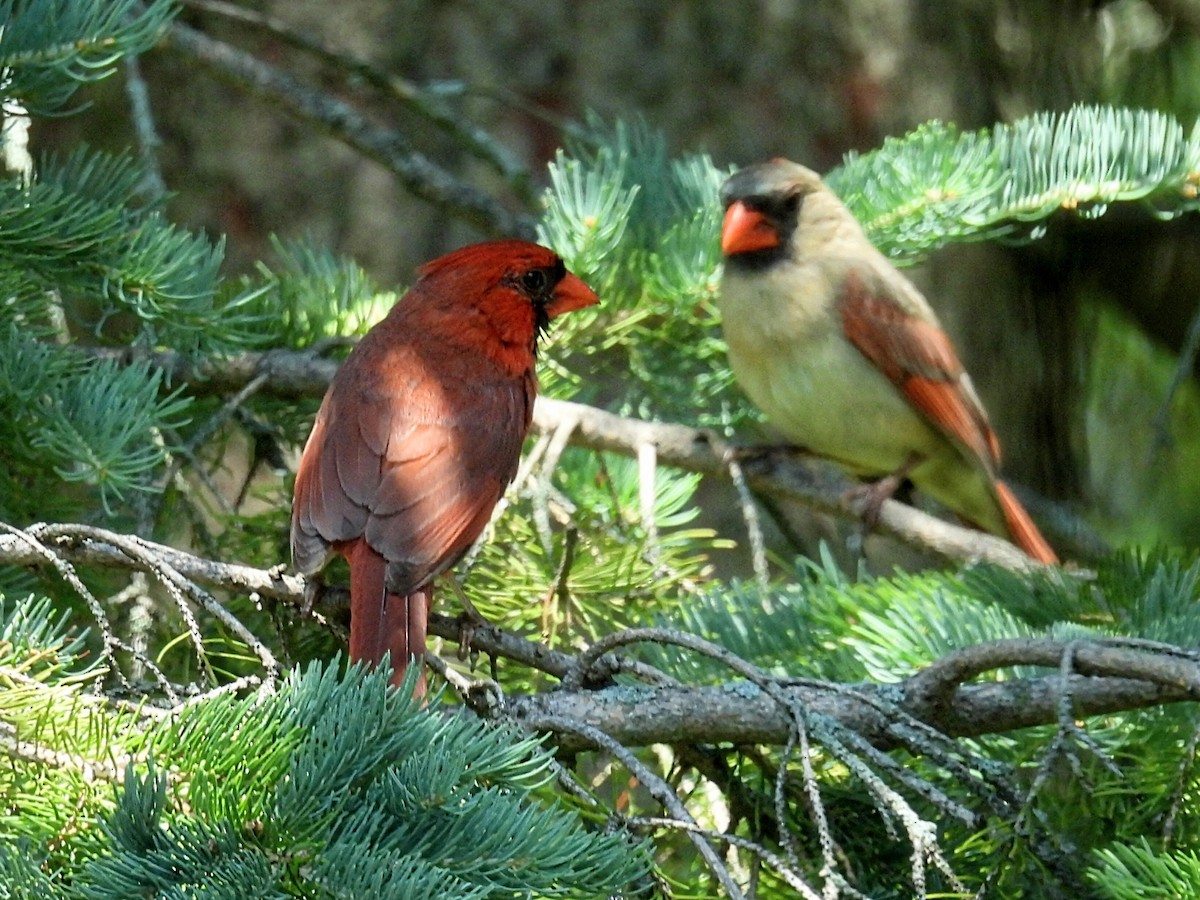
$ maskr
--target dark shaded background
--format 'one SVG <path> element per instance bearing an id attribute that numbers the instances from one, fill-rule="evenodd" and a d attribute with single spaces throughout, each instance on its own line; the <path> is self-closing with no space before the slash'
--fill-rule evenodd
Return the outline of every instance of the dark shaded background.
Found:
<path id="1" fill-rule="evenodd" d="M 607 119 L 640 117 L 665 133 L 674 151 L 706 150 L 723 166 L 782 154 L 827 171 L 849 150 L 867 150 L 934 117 L 972 128 L 1081 102 L 1114 102 L 1170 110 L 1190 129 L 1197 109 L 1199 4 L 1185 0 L 1098 2 L 962 0 L 951 5 L 913 0 L 684 0 L 498 4 L 484 0 L 344 0 L 334 8 L 316 0 L 238 3 L 239 7 L 277 18 L 311 39 L 418 84 L 443 83 L 465 91 L 456 103 L 542 178 L 563 134 L 559 124 L 595 111 Z M 1009 474 L 1049 499 L 1067 501 L 1120 538 L 1143 536 L 1200 544 L 1196 496 L 1171 481 L 1191 467 L 1187 408 L 1161 436 L 1151 432 L 1152 413 L 1166 398 L 1153 383 L 1128 397 L 1118 380 L 1154 350 L 1177 354 L 1197 306 L 1199 230 L 1194 217 L 1164 224 L 1131 207 L 1089 222 L 1064 214 L 1043 241 L 1023 247 L 981 246 L 944 250 L 915 273 L 954 336 L 1005 444 Z M 268 235 L 309 236 L 355 258 L 384 284 L 405 283 L 417 263 L 483 235 L 410 195 L 385 168 L 228 82 L 169 44 L 140 60 L 161 142 L 157 152 L 177 220 L 228 236 L 229 271 L 236 274 L 269 255 Z M 441 165 L 519 206 L 516 196 L 497 176 L 432 128 L 265 30 L 230 17 L 220 3 L 188 3 L 182 22 L 356 103 L 384 125 L 397 128 Z M 37 123 L 35 148 L 67 147 L 78 138 L 114 149 L 135 143 L 123 84 L 114 78 L 89 91 L 92 108 L 81 116 Z M 1101 327 L 1129 327 L 1136 360 L 1098 355 Z"/>

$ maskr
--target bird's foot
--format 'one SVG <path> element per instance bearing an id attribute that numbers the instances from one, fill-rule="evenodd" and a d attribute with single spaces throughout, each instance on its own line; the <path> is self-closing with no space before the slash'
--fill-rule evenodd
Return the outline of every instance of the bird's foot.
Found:
<path id="1" fill-rule="evenodd" d="M 494 679 L 482 679 L 472 678 L 457 671 L 443 659 L 435 654 L 428 654 L 425 662 L 436 672 L 444 678 L 464 703 L 485 718 L 492 718 L 503 708 L 505 701 L 503 691 Z"/>
<path id="2" fill-rule="evenodd" d="M 903 482 L 903 477 L 892 474 L 872 482 L 858 485 L 848 491 L 847 498 L 850 503 L 858 508 L 864 530 L 868 532 L 873 531 L 878 523 L 883 504 L 892 498 Z"/>
<path id="3" fill-rule="evenodd" d="M 301 618 L 307 618 L 311 616 L 313 609 L 319 601 L 325 589 L 325 584 L 316 577 L 306 577 L 304 583 L 303 597 L 299 609 Z"/>
<path id="4" fill-rule="evenodd" d="M 922 458 L 919 454 L 912 453 L 901 466 L 891 473 L 870 483 L 857 486 L 850 491 L 849 500 L 860 507 L 860 513 L 866 532 L 873 531 L 878 523 L 883 505 L 887 500 L 892 499 L 907 479 L 909 474 Z"/>
<path id="5" fill-rule="evenodd" d="M 458 617 L 459 631 L 459 639 L 457 655 L 460 660 L 465 660 L 471 655 L 474 632 L 479 628 L 488 627 L 492 625 L 477 609 L 467 596 L 460 583 L 453 578 L 449 578 L 449 582 L 463 608 Z"/>

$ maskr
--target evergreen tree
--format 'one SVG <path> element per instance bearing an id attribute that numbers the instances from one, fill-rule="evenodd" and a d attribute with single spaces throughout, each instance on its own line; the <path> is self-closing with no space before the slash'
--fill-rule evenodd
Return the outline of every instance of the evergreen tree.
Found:
<path id="1" fill-rule="evenodd" d="M 758 563 L 755 581 L 718 580 L 712 565 L 734 540 L 698 521 L 703 468 L 724 465 L 707 441 L 754 428 L 757 418 L 730 381 L 716 315 L 720 170 L 703 154 L 674 157 L 648 124 L 583 124 L 552 164 L 535 228 L 605 300 L 561 323 L 541 360 L 545 392 L 578 416 L 600 404 L 625 425 L 689 423 L 687 449 L 591 436 L 568 416 L 541 428 L 502 516 L 457 574 L 473 604 L 505 634 L 491 680 L 448 668 L 452 691 L 423 708 L 386 687 L 386 678 L 338 663 L 338 597 L 313 598 L 283 571 L 287 481 L 257 474 L 302 441 L 344 338 L 361 333 L 396 301 L 356 266 L 304 241 L 277 240 L 274 257 L 245 278 L 222 278 L 223 242 L 172 225 L 142 161 L 85 149 L 16 166 L 0 182 L 0 447 L 0 671 L 0 897 L 319 897 L 896 896 L 1179 896 L 1200 892 L 1194 776 L 1196 686 L 1200 560 L 1181 552 L 1125 552 L 1097 559 L 1089 577 L 981 566 L 882 577 L 841 571 L 829 555 L 810 563 L 764 557 L 751 503 L 744 538 Z M 1034 241 L 1064 215 L 1098 216 L 1123 203 L 1162 217 L 1195 211 L 1200 137 L 1162 112 L 1083 106 L 969 133 L 935 122 L 847 161 L 828 177 L 879 246 L 902 264 L 964 241 Z M 0 2 L 0 61 L 8 121 L 70 113 L 81 88 L 170 35 L 186 43 L 173 0 Z M 779 740 L 697 736 L 624 747 L 617 729 L 664 714 L 671 691 L 711 687 L 750 716 L 761 697 L 782 723 Z M 433 92 L 414 105 L 532 200 L 523 174 Z M 589 708 L 585 717 L 528 713 L 555 682 Z M 234 503 L 213 481 L 239 447 L 249 473 Z M 761 491 L 788 483 L 747 463 L 733 472 Z M 470 199 L 461 214 L 484 217 L 490 205 Z M 556 755 L 528 730 L 552 732 Z"/>

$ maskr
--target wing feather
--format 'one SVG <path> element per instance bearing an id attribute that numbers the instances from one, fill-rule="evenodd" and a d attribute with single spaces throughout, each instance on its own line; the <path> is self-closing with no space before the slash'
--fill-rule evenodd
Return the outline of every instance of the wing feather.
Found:
<path id="1" fill-rule="evenodd" d="M 393 393 L 385 381 L 364 381 L 354 365 L 334 384 L 320 411 L 297 473 L 292 535 L 293 557 L 306 573 L 320 568 L 333 548 L 364 536 L 372 549 L 389 561 L 388 590 L 406 595 L 456 562 L 483 530 L 497 501 L 515 474 L 522 443 L 530 421 L 536 384 L 531 375 L 523 380 L 499 376 L 472 380 L 439 378 L 405 379 Z M 409 371 L 421 371 L 412 359 L 398 361 Z M 497 472 L 496 460 L 509 462 L 504 471 Z M 329 422 L 344 423 L 341 431 L 330 430 Z"/>
<path id="2" fill-rule="evenodd" d="M 870 291 L 860 278 L 851 276 L 841 299 L 841 314 L 844 331 L 853 345 L 900 389 L 907 399 L 947 436 L 978 460 L 991 477 L 995 477 L 1000 455 L 997 437 L 948 337 L 940 327 L 905 309 L 893 299 Z"/>

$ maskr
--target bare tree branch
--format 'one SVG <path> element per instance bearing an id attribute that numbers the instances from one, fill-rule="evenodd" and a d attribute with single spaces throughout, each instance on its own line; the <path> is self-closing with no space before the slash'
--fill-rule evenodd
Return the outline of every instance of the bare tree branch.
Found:
<path id="1" fill-rule="evenodd" d="M 512 213 L 490 195 L 459 179 L 414 148 L 401 132 L 376 126 L 360 111 L 343 100 L 310 87 L 294 77 L 267 64 L 259 58 L 176 22 L 169 29 L 166 40 L 168 45 L 217 73 L 262 97 L 299 119 L 317 126 L 393 172 L 410 191 L 438 207 L 469 222 L 488 235 L 530 237 L 535 233 L 532 217 Z"/>
<path id="2" fill-rule="evenodd" d="M 652 744 L 785 744 L 795 724 L 788 705 L 835 721 L 877 747 L 910 746 L 903 719 L 907 715 L 951 737 L 976 736 L 1059 722 L 1061 697 L 1068 691 L 1075 717 L 1083 717 L 1200 699 L 1200 667 L 1195 654 L 1172 646 L 1120 639 L 1088 641 L 1012 639 L 963 648 L 895 685 L 846 685 L 809 680 L 775 679 L 765 686 L 743 681 L 697 686 L 662 684 L 567 690 L 507 698 L 506 713 L 530 730 L 550 730 L 554 722 L 573 721 L 599 730 L 627 747 Z M 278 569 L 266 570 L 208 560 L 148 541 L 139 541 L 140 554 L 132 555 L 122 549 L 119 535 L 110 543 L 101 530 L 85 526 L 39 526 L 44 539 L 34 544 L 13 533 L 0 534 L 0 565 L 45 567 L 47 551 L 72 564 L 154 571 L 163 566 L 207 588 L 280 601 L 300 608 L 305 600 L 305 581 Z M 490 626 L 471 625 L 472 647 L 564 678 L 572 671 L 581 671 L 580 659 Z M 1075 674 L 968 684 L 968 680 L 998 668 L 1033 666 L 1056 668 L 1070 651 Z M 462 637 L 459 619 L 434 615 L 430 631 L 455 642 Z M 557 736 L 567 749 L 589 746 L 580 729 Z M 323 602 L 343 603 L 344 592 L 334 592 Z M 609 672 L 619 669 L 601 662 L 595 667 Z"/>
<path id="3" fill-rule="evenodd" d="M 539 396 L 534 415 L 534 428 L 547 431 L 568 415 L 578 420 L 571 439 L 577 445 L 635 457 L 641 445 L 654 444 L 660 463 L 691 471 L 728 477 L 729 449 L 713 433 L 683 425 L 636 420 L 578 404 Z M 785 451 L 774 450 L 738 459 L 748 483 L 754 490 L 795 501 L 808 507 L 857 522 L 863 521 L 863 504 L 853 490 L 855 484 L 831 465 Z M 984 533 L 953 525 L 890 499 L 882 504 L 876 529 L 958 564 L 985 562 L 1016 571 L 1030 571 L 1039 566 L 1011 543 Z"/>
<path id="4" fill-rule="evenodd" d="M 730 448 L 711 432 L 684 425 L 631 419 L 581 404 L 539 396 L 535 407 L 533 427 L 543 433 L 555 433 L 565 421 L 573 424 L 568 436 L 571 444 L 636 458 L 640 447 L 654 446 L 658 463 L 689 471 L 729 478 Z M 166 372 L 169 385 L 185 384 L 196 395 L 226 394 L 243 388 L 252 379 L 263 378 L 260 393 L 292 398 L 322 396 L 338 364 L 311 352 L 274 350 L 261 353 L 247 353 L 219 361 L 192 361 L 170 350 L 151 354 L 148 360 Z M 853 490 L 855 484 L 832 465 L 780 449 L 744 453 L 738 462 L 750 487 L 768 496 L 787 499 L 853 522 L 862 522 L 862 500 Z M 882 505 L 875 529 L 954 564 L 988 563 L 1021 573 L 1040 567 L 1015 546 L 989 534 L 955 525 L 890 499 Z M 128 351 L 96 349 L 89 352 L 103 358 L 130 359 Z"/>
<path id="5" fill-rule="evenodd" d="M 597 691 L 557 692 L 508 698 L 508 713 L 531 730 L 548 730 L 547 723 L 563 717 L 590 724 L 627 745 L 710 743 L 783 745 L 793 724 L 784 709 L 760 687 L 744 682 L 729 682 L 717 685 L 680 687 L 624 686 Z M 1057 722 L 1058 701 L 1065 683 L 1058 676 L 961 686 L 949 703 L 935 708 L 922 707 L 907 698 L 907 682 L 889 686 L 787 685 L 781 688 L 812 714 L 824 716 L 859 734 L 876 747 L 885 749 L 902 744 L 901 737 L 879 705 L 900 696 L 899 708 L 941 732 L 956 737 L 975 737 Z M 1186 691 L 1118 677 L 1094 678 L 1076 676 L 1070 686 L 1078 717 L 1099 715 L 1194 699 Z M 558 736 L 567 751 L 585 746 L 566 736 Z"/>
<path id="6" fill-rule="evenodd" d="M 462 115 L 461 111 L 445 103 L 441 96 L 392 72 L 384 71 L 351 54 L 339 51 L 317 39 L 311 30 L 295 28 L 283 19 L 223 0 L 186 0 L 188 6 L 251 26 L 319 59 L 353 79 L 358 79 L 393 98 L 411 112 L 435 125 L 471 154 L 485 162 L 501 175 L 523 203 L 532 207 L 536 201 L 530 172 L 503 143 Z"/>

